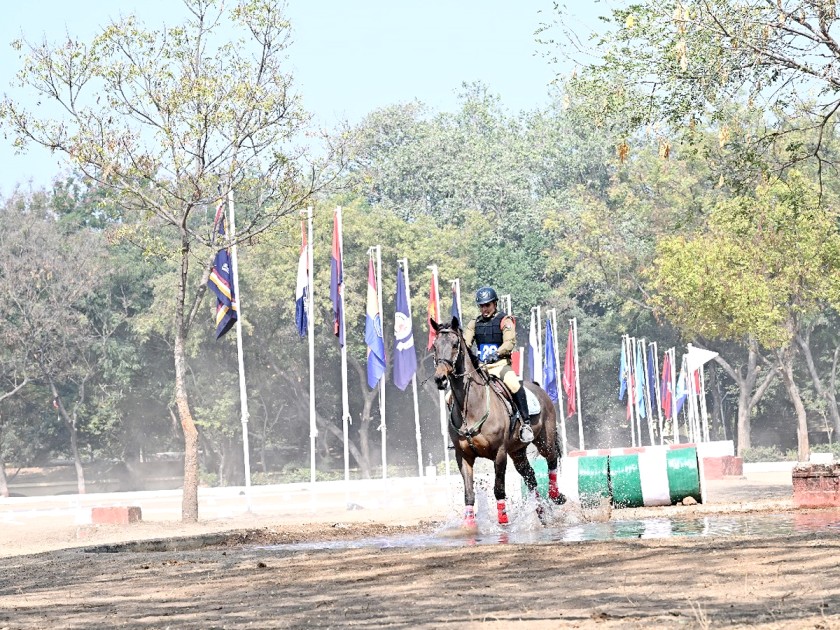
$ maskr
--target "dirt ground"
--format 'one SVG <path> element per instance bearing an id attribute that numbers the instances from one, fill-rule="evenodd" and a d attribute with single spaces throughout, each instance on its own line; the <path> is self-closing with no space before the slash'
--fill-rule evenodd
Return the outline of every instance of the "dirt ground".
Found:
<path id="1" fill-rule="evenodd" d="M 247 516 L 188 525 L 172 522 L 144 522 L 128 526 L 70 527 L 44 522 L 21 531 L 0 531 L 0 629 L 39 628 L 370 628 L 718 628 L 840 628 L 840 538 L 836 530 L 786 536 L 692 537 L 591 542 L 473 545 L 470 533 L 456 530 L 450 515 L 417 508 L 396 513 L 386 510 L 323 515 L 297 519 Z M 755 512 L 792 510 L 789 484 L 746 479 L 718 484 L 708 505 L 614 511 L 611 519 L 659 516 L 677 518 L 732 511 Z M 453 546 L 336 548 L 320 550 L 302 546 L 270 549 L 266 545 L 330 540 L 341 541 L 431 532 L 455 538 Z"/>

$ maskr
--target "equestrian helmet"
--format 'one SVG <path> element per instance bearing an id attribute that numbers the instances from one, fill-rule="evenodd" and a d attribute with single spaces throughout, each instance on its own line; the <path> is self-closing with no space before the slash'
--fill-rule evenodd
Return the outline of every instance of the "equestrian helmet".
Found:
<path id="1" fill-rule="evenodd" d="M 477 291 L 476 296 L 476 305 L 482 305 L 487 304 L 491 302 L 498 301 L 498 296 L 495 290 L 491 287 L 482 287 Z"/>

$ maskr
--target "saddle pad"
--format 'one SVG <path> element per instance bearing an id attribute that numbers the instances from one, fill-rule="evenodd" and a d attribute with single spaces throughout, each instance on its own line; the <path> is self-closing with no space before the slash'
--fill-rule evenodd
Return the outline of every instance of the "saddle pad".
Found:
<path id="1" fill-rule="evenodd" d="M 531 416 L 540 414 L 541 410 L 541 406 L 538 398 L 532 391 L 527 388 L 525 388 L 529 414 Z"/>

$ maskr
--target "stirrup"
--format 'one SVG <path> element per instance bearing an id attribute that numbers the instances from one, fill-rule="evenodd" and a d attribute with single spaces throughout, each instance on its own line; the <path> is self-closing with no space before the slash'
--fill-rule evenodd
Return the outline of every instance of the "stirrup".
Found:
<path id="1" fill-rule="evenodd" d="M 534 435 L 532 430 L 529 424 L 522 422 L 520 429 L 519 438 L 521 442 L 525 443 L 529 443 L 533 441 Z"/>

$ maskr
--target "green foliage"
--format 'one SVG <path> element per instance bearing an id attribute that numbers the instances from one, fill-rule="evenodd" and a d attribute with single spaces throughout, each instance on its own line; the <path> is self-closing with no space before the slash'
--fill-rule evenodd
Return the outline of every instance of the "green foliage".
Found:
<path id="1" fill-rule="evenodd" d="M 796 451 L 790 450 L 784 453 L 776 446 L 768 447 L 753 447 L 744 450 L 743 455 L 744 463 L 772 462 L 785 461 L 797 461 L 797 455 Z"/>

